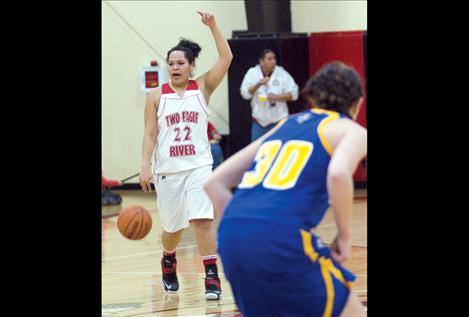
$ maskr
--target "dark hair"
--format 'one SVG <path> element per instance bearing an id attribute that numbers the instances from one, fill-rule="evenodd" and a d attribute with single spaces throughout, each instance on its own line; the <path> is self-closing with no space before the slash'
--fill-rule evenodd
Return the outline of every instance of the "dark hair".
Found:
<path id="1" fill-rule="evenodd" d="M 358 73 L 352 67 L 348 66 L 341 62 L 336 61 L 325 65 L 310 78 L 303 89 L 302 94 L 305 99 L 311 99 L 322 109 L 336 111 L 350 116 L 350 109 L 359 99 L 363 95 L 362 88 L 362 82 Z"/>
<path id="2" fill-rule="evenodd" d="M 170 53 L 174 51 L 183 51 L 185 56 L 188 60 L 190 65 L 191 64 L 192 64 L 198 56 L 201 50 L 201 47 L 196 43 L 181 37 L 179 43 L 168 51 L 166 60 L 168 63 Z"/>
<path id="3" fill-rule="evenodd" d="M 266 54 L 271 53 L 273 53 L 275 56 L 275 52 L 273 50 L 269 49 L 264 49 L 261 53 L 259 59 L 264 59 Z"/>

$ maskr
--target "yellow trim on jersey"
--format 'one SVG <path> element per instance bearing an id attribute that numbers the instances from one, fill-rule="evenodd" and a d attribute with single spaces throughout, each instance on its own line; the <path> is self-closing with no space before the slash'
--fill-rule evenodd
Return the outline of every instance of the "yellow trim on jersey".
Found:
<path id="1" fill-rule="evenodd" d="M 349 289 L 351 289 L 353 285 L 352 286 L 352 282 L 350 282 L 346 281 L 341 271 L 334 266 L 334 264 L 331 259 L 326 259 L 322 258 L 322 256 L 320 260 L 321 262 L 321 259 L 324 259 L 323 264 L 327 269 L 334 277 L 340 281 Z"/>
<path id="2" fill-rule="evenodd" d="M 288 118 L 288 116 L 282 119 L 271 129 L 265 134 L 267 136 L 265 137 L 269 137 L 272 134 L 285 123 Z"/>
<path id="3" fill-rule="evenodd" d="M 306 255 L 315 263 L 319 258 L 321 265 L 325 267 L 329 272 L 346 286 L 350 289 L 353 287 L 353 283 L 345 280 L 345 279 L 341 271 L 337 269 L 331 259 L 327 259 L 319 255 L 314 249 L 312 242 L 312 237 L 311 233 L 301 229 L 300 230 L 303 242 L 303 247 Z"/>
<path id="4" fill-rule="evenodd" d="M 340 118 L 339 113 L 332 111 L 322 109 L 314 108 L 315 109 L 311 109 L 311 112 L 319 114 L 326 114 L 329 116 L 325 118 L 324 118 L 318 126 L 317 131 L 321 142 L 326 151 L 330 154 L 331 156 L 333 151 L 332 147 L 327 140 L 325 136 L 324 129 L 326 125 L 332 121 L 336 120 Z"/>
<path id="5" fill-rule="evenodd" d="M 325 264 L 325 260 L 327 260 L 323 257 L 319 257 L 319 262 L 321 270 L 322 275 L 325 283 L 327 298 L 324 311 L 322 316 L 325 317 L 330 317 L 332 314 L 333 305 L 335 293 L 334 290 L 333 280 L 328 268 L 328 265 Z"/>
<path id="6" fill-rule="evenodd" d="M 274 128 L 276 128 L 284 124 L 284 123 L 288 118 L 288 116 L 280 120 Z"/>
<path id="7" fill-rule="evenodd" d="M 345 280 L 345 279 L 341 271 L 337 268 L 335 266 L 332 259 L 321 256 L 315 251 L 312 242 L 312 234 L 300 228 L 303 244 L 303 248 L 306 255 L 310 258 L 312 262 L 319 262 L 321 273 L 325 284 L 327 299 L 323 315 L 323 317 L 328 317 L 332 316 L 333 304 L 335 294 L 332 276 L 341 282 L 349 289 L 353 288 L 353 283 Z"/>
<path id="8" fill-rule="evenodd" d="M 312 262 L 316 262 L 318 257 L 318 255 L 314 250 L 313 246 L 312 245 L 312 237 L 310 233 L 302 229 L 300 230 L 302 237 L 303 241 L 303 245 L 305 253 L 312 261 Z"/>

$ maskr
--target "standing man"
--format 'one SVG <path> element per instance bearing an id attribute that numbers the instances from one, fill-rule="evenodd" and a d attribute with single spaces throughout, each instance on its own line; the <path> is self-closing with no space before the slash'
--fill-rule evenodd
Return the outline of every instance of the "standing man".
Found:
<path id="1" fill-rule="evenodd" d="M 271 129 L 282 119 L 289 115 L 287 101 L 294 101 L 298 99 L 298 86 L 290 74 L 282 67 L 276 65 L 276 54 L 270 49 L 266 49 L 261 52 L 259 60 L 259 64 L 250 68 L 244 77 L 240 90 L 242 97 L 247 100 L 251 99 L 252 117 L 253 121 L 251 137 L 251 141 L 254 141 Z"/>

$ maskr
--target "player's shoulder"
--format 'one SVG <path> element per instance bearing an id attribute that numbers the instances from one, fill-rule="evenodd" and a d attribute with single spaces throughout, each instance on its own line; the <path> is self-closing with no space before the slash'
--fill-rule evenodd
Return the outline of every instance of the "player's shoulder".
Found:
<path id="1" fill-rule="evenodd" d="M 365 128 L 355 121 L 345 116 L 341 116 L 335 120 L 334 120 L 329 123 L 329 127 L 330 126 L 334 128 L 341 128 L 347 131 L 355 130 L 358 131 L 366 130 L 366 128 Z"/>
<path id="2" fill-rule="evenodd" d="M 159 102 L 162 92 L 161 86 L 160 86 L 155 89 L 148 92 L 147 92 L 146 96 L 147 100 L 147 103 L 155 105 L 156 108 L 158 108 Z"/>
<path id="3" fill-rule="evenodd" d="M 152 90 L 147 93 L 147 97 L 151 99 L 154 99 L 161 96 L 162 92 L 162 86 L 160 86 Z"/>
<path id="4" fill-rule="evenodd" d="M 326 138 L 330 139 L 332 143 L 337 143 L 338 140 L 342 139 L 345 135 L 349 134 L 353 134 L 359 136 L 365 140 L 367 136 L 367 129 L 365 128 L 355 121 L 347 117 L 341 117 L 336 120 L 333 120 L 327 123 L 323 128 Z"/>

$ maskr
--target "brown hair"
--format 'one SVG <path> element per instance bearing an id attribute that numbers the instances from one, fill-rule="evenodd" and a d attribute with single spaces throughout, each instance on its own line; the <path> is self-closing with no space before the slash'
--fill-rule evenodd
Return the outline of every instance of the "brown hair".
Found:
<path id="1" fill-rule="evenodd" d="M 170 53 L 174 51 L 183 51 L 185 56 L 188 60 L 190 65 L 191 64 L 192 64 L 198 56 L 199 52 L 201 51 L 201 47 L 196 43 L 186 39 L 182 38 L 180 38 L 180 40 L 178 44 L 167 52 L 167 56 L 166 60 L 168 63 Z"/>
<path id="2" fill-rule="evenodd" d="M 330 110 L 340 112 L 350 117 L 350 109 L 359 99 L 363 95 L 362 86 L 362 82 L 359 75 L 352 67 L 348 66 L 341 62 L 336 61 L 325 65 L 310 78 L 303 89 L 302 94 L 305 99 L 313 100 L 317 106 L 326 110 Z"/>
<path id="3" fill-rule="evenodd" d="M 264 59 L 267 54 L 270 53 L 274 53 L 272 54 L 276 55 L 274 51 L 270 49 L 264 49 L 260 54 L 259 59 Z"/>

